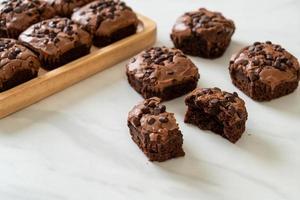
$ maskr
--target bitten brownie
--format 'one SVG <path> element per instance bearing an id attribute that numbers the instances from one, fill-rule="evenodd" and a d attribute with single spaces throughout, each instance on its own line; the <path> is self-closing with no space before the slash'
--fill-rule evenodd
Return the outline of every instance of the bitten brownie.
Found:
<path id="1" fill-rule="evenodd" d="M 0 41 L 0 92 L 7 90 L 25 82 L 36 77 L 37 77 L 38 72 L 41 65 L 39 61 L 37 56 L 31 51 L 27 48 L 23 46 L 17 41 L 13 39 L 5 39 L 1 38 Z"/>
<path id="2" fill-rule="evenodd" d="M 244 101 L 234 92 L 233 94 L 223 91 L 218 88 L 197 88 L 186 97 L 185 102 L 188 107 L 185 117 L 185 122 L 193 124 L 204 130 L 210 130 L 220 135 L 228 140 L 234 144 L 241 136 L 245 130 L 245 124 L 248 116 L 245 105 Z"/>
<path id="3" fill-rule="evenodd" d="M 233 84 L 236 86 L 253 99 L 259 101 L 267 101 L 292 93 L 298 86 L 300 78 L 300 68 L 298 60 L 292 55 L 279 45 L 273 44 L 269 41 L 265 43 L 255 42 L 253 45 L 245 47 L 239 52 L 231 58 L 229 69 Z"/>
<path id="4" fill-rule="evenodd" d="M 17 39 L 20 34 L 30 26 L 42 20 L 52 18 L 55 14 L 54 9 L 48 6 L 47 7 L 47 3 L 41 0 L 5 0 L 0 3 L 0 37 L 13 38 Z"/>
<path id="5" fill-rule="evenodd" d="M 89 53 L 92 44 L 92 40 L 91 35 L 77 24 L 69 19 L 65 18 L 53 18 L 48 20 L 43 21 L 32 26 L 20 35 L 19 40 L 26 44 L 31 49 L 38 54 L 44 68 L 48 70 L 54 69 L 68 63 Z"/>
<path id="6" fill-rule="evenodd" d="M 149 159 L 151 161 L 157 161 L 161 162 L 173 158 L 183 156 L 185 154 L 182 148 L 183 140 L 182 134 L 179 128 L 173 113 L 166 112 L 166 107 L 160 104 L 161 100 L 155 97 L 153 98 L 147 99 L 137 105 L 129 112 L 128 119 L 128 126 L 133 140 L 139 147 Z"/>
<path id="7" fill-rule="evenodd" d="M 75 9 L 85 5 L 93 1 L 94 0 L 46 0 L 51 7 L 53 7 L 56 12 L 57 15 L 64 17 L 70 17 Z"/>
<path id="8" fill-rule="evenodd" d="M 136 33 L 139 21 L 136 15 L 131 8 L 127 6 L 124 2 L 117 0 L 98 0 L 87 5 L 81 8 L 75 12 L 72 16 L 72 20 L 84 26 L 89 32 L 93 34 L 93 41 L 95 46 L 100 47 L 106 46 L 112 43 L 135 33 Z"/>
<path id="9" fill-rule="evenodd" d="M 235 26 L 232 20 L 226 19 L 221 13 L 209 11 L 204 8 L 201 8 L 196 11 L 188 12 L 178 18 L 172 30 L 171 37 L 176 48 L 181 49 L 185 53 L 190 55 L 203 57 L 206 58 L 213 58 L 220 57 L 225 51 L 229 45 L 233 34 L 235 30 Z"/>
<path id="10" fill-rule="evenodd" d="M 183 95 L 191 91 L 196 88 L 198 80 L 200 76 L 197 68 L 190 59 L 185 56 L 180 50 L 174 48 L 158 47 L 154 47 L 149 49 L 142 52 L 136 56 L 127 64 L 126 69 L 128 80 L 131 86 L 139 93 L 145 98 L 155 97 L 153 96 L 159 97 L 163 100 L 169 100 Z"/>

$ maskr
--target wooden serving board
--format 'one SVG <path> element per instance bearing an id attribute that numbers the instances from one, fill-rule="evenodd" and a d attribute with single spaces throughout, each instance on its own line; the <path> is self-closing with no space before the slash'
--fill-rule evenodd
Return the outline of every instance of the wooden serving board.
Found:
<path id="1" fill-rule="evenodd" d="M 6 117 L 8 115 L 26 107 L 39 101 L 76 83 L 113 65 L 138 53 L 148 47 L 152 46 L 156 40 L 156 24 L 150 19 L 139 14 L 138 16 L 142 24 L 139 31 L 135 34 L 101 49 L 94 48 L 90 54 L 65 65 L 57 69 L 47 72 L 41 71 L 38 77 L 11 89 L 4 92 L 0 93 L 0 118 Z"/>

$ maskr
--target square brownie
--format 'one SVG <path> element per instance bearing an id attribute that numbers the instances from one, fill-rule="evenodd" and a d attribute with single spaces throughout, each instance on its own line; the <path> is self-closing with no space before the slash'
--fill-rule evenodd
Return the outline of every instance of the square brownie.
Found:
<path id="1" fill-rule="evenodd" d="M 298 86 L 300 78 L 300 66 L 298 60 L 291 54 L 279 45 L 273 44 L 268 40 L 266 43 L 256 42 L 252 45 L 246 47 L 231 58 L 229 69 L 231 78 L 234 85 L 240 89 L 251 98 L 258 101 L 268 101 L 286 95 L 295 91 Z"/>
<path id="2" fill-rule="evenodd" d="M 126 5 L 123 1 L 117 0 L 97 0 L 93 2 L 86 5 L 74 12 L 72 16 L 72 20 L 80 24 L 93 35 L 93 44 L 98 47 L 103 47 L 108 45 L 112 43 L 136 33 L 139 21 L 137 16 L 131 8 Z"/>
<path id="3" fill-rule="evenodd" d="M 79 58 L 88 54 L 92 45 L 92 38 L 90 34 L 86 31 L 79 25 L 67 18 L 61 18 L 57 17 L 37 23 L 29 28 L 20 35 L 19 40 L 37 54 L 42 63 L 42 67 L 48 70 L 52 70 Z"/>
<path id="4" fill-rule="evenodd" d="M 127 64 L 126 69 L 129 84 L 139 93 L 145 98 L 158 97 L 164 101 L 179 97 L 191 91 L 196 88 L 198 81 L 200 76 L 197 68 L 190 59 L 185 56 L 180 50 L 174 48 L 158 47 L 154 47 L 144 51 L 133 58 L 130 63 Z"/>
<path id="5" fill-rule="evenodd" d="M 197 88 L 186 97 L 185 102 L 188 107 L 185 117 L 185 122 L 193 124 L 204 130 L 210 130 L 220 135 L 228 140 L 233 143 L 237 142 L 242 135 L 245 130 L 245 124 L 248 116 L 244 101 L 238 97 L 237 93 L 232 94 L 224 91 L 222 91 L 218 88 Z"/>
<path id="6" fill-rule="evenodd" d="M 157 161 L 161 162 L 173 158 L 183 156 L 185 154 L 182 148 L 183 138 L 173 113 L 166 112 L 166 107 L 160 104 L 161 100 L 155 97 L 153 98 L 147 99 L 137 105 L 129 112 L 128 119 L 128 125 L 132 139 L 144 153 L 148 157 L 150 161 Z"/>

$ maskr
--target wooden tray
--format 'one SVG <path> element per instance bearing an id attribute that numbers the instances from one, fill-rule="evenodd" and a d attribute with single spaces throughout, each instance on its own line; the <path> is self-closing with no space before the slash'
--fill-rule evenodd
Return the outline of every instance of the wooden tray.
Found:
<path id="1" fill-rule="evenodd" d="M 94 48 L 90 54 L 52 71 L 47 72 L 43 72 L 36 78 L 2 93 L 0 93 L 0 118 L 4 117 L 37 102 L 78 82 L 117 63 L 138 53 L 144 49 L 153 45 L 156 40 L 156 24 L 151 20 L 141 15 L 138 15 L 142 25 L 141 29 L 136 34 L 114 43 L 106 47 L 99 49 Z"/>

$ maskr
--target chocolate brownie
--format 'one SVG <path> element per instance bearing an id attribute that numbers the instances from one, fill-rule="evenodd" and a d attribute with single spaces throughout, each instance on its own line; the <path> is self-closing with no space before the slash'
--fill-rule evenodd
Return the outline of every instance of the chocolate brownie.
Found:
<path id="1" fill-rule="evenodd" d="M 180 50 L 174 48 L 158 47 L 153 47 L 142 52 L 136 56 L 127 64 L 126 69 L 128 80 L 131 86 L 139 93 L 145 98 L 155 97 L 153 96 L 159 97 L 163 100 L 169 100 L 183 95 L 191 91 L 196 88 L 198 80 L 200 76 L 197 68 L 190 59 L 185 56 Z"/>
<path id="2" fill-rule="evenodd" d="M 46 0 L 50 6 L 52 6 L 55 10 L 57 15 L 64 17 L 70 17 L 75 9 L 85 5 L 93 1 L 94 0 Z"/>
<path id="3" fill-rule="evenodd" d="M 221 13 L 209 11 L 204 8 L 201 8 L 196 11 L 188 12 L 178 18 L 176 23 L 173 27 L 171 37 L 176 48 L 181 49 L 185 53 L 191 55 L 198 56 L 206 58 L 213 58 L 220 57 L 225 51 L 229 45 L 233 34 L 235 30 L 235 26 L 232 20 L 226 19 Z"/>
<path id="4" fill-rule="evenodd" d="M 38 54 L 44 68 L 48 70 L 54 69 L 68 63 L 89 53 L 92 44 L 92 40 L 91 35 L 77 24 L 69 19 L 65 18 L 53 18 L 48 20 L 43 21 L 32 26 L 20 35 L 19 40 L 25 43 L 31 49 Z"/>
<path id="5" fill-rule="evenodd" d="M 161 104 L 161 99 L 154 97 L 153 98 L 147 99 L 137 105 L 129 112 L 128 119 L 128 126 L 133 140 L 139 147 L 149 159 L 151 161 L 157 161 L 161 162 L 173 158 L 183 156 L 185 154 L 182 148 L 183 140 L 182 134 L 179 128 L 173 113 L 166 112 L 166 107 Z"/>
<path id="6" fill-rule="evenodd" d="M 218 88 L 197 88 L 186 97 L 185 102 L 188 107 L 185 117 L 185 122 L 193 124 L 204 130 L 210 130 L 220 135 L 228 140 L 233 143 L 237 142 L 245 130 L 245 124 L 248 116 L 244 101 L 234 92 L 233 94 L 223 91 Z"/>
<path id="7" fill-rule="evenodd" d="M 300 68 L 298 60 L 291 54 L 279 45 L 273 44 L 269 41 L 265 43 L 255 42 L 253 45 L 245 47 L 239 52 L 231 58 L 229 69 L 233 84 L 236 86 L 253 99 L 259 101 L 267 101 L 292 93 L 298 86 L 300 78 Z"/>
<path id="8" fill-rule="evenodd" d="M 37 57 L 34 53 L 14 39 L 8 39 L 0 38 L 0 92 L 7 90 L 25 82 L 36 77 L 37 77 L 38 72 L 41 65 Z"/>
<path id="9" fill-rule="evenodd" d="M 124 2 L 117 0 L 98 0 L 87 5 L 83 7 L 78 10 L 72 15 L 72 19 L 85 27 L 89 32 L 93 34 L 93 41 L 95 46 L 100 47 L 106 46 L 112 43 L 135 33 L 136 33 L 139 21 L 136 15 L 131 8 L 127 6 Z"/>
<path id="10" fill-rule="evenodd" d="M 42 20 L 52 18 L 55 14 L 54 9 L 48 6 L 47 7 L 47 3 L 41 0 L 5 0 L 0 2 L 0 37 L 9 38 L 13 38 L 17 39 L 20 34 L 30 26 Z"/>

